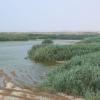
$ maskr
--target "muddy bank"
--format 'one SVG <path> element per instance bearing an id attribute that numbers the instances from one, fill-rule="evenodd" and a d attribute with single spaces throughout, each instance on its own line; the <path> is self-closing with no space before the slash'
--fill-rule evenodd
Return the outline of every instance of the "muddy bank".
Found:
<path id="1" fill-rule="evenodd" d="M 17 86 L 16 86 L 12 83 L 11 82 L 7 82 L 5 88 L 1 90 L 0 91 L 0 100 L 85 100 L 81 98 L 72 97 L 74 96 L 69 96 L 65 94 L 61 93 L 57 93 L 53 94 L 41 91 L 39 91 L 35 88 L 34 87 L 34 91 L 28 90 L 30 89 L 21 88 Z"/>
<path id="2" fill-rule="evenodd" d="M 33 89 L 29 88 L 25 88 L 25 87 L 22 83 L 23 87 L 23 88 L 18 85 L 17 85 L 13 82 L 12 78 L 5 73 L 4 70 L 1 69 L 0 72 L 0 80 L 2 80 L 0 86 L 1 86 L 0 91 L 0 100 L 83 100 L 85 99 L 78 98 L 72 97 L 74 96 L 69 96 L 65 94 L 61 93 L 56 93 L 54 94 L 53 92 L 53 94 L 42 91 L 41 91 L 38 89 L 34 87 L 31 88 Z M 15 77 L 16 77 L 16 73 L 17 72 L 13 71 L 10 73 Z"/>

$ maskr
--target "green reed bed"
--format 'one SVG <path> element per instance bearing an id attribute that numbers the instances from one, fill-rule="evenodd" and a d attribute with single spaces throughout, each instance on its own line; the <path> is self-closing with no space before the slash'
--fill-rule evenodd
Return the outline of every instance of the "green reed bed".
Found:
<path id="1" fill-rule="evenodd" d="M 100 52 L 94 52 L 96 53 L 91 53 L 86 55 L 73 57 L 70 61 L 65 64 L 61 65 L 58 66 L 51 71 L 43 81 L 42 84 L 42 86 L 48 89 L 54 90 L 56 91 L 65 92 L 69 94 L 73 94 L 85 96 L 85 95 L 88 90 L 91 94 L 92 91 L 94 94 L 98 92 L 99 90 L 100 92 L 100 61 L 99 63 L 100 59 Z"/>
<path id="2" fill-rule="evenodd" d="M 65 61 L 71 59 L 73 56 L 78 55 L 82 55 L 84 54 L 93 52 L 98 51 L 100 50 L 100 46 L 98 43 L 97 45 L 93 44 L 79 44 L 75 45 L 62 45 L 64 46 L 60 45 L 37 45 L 32 47 L 30 51 L 29 49 L 28 55 L 29 53 L 29 58 L 32 60 L 39 62 L 52 62 L 61 61 Z"/>
<path id="3" fill-rule="evenodd" d="M 98 36 L 93 38 L 93 37 L 85 39 L 79 43 L 72 45 L 39 45 L 32 47 L 30 51 L 29 52 L 29 58 L 38 62 L 51 62 L 62 61 L 66 61 L 66 63 L 57 65 L 54 69 L 51 70 L 43 80 L 40 85 L 43 89 L 55 91 L 59 92 L 63 92 L 71 95 L 85 96 L 83 97 L 87 100 L 100 100 L 100 45 L 99 38 L 100 36 L 98 34 Z"/>

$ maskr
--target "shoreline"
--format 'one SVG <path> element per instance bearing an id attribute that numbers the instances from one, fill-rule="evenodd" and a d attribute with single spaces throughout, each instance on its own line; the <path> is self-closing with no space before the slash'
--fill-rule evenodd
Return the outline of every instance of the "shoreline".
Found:
<path id="1" fill-rule="evenodd" d="M 5 89 L 0 90 L 0 100 L 85 100 L 83 98 L 71 96 L 68 95 L 63 93 L 52 93 L 36 90 L 38 89 L 34 88 L 34 91 L 28 90 L 30 89 L 21 88 L 17 86 L 16 86 L 11 82 L 7 82 L 6 85 Z"/>
<path id="2" fill-rule="evenodd" d="M 85 99 L 74 97 L 75 96 L 70 96 L 66 94 L 62 93 L 56 93 L 58 92 L 52 93 L 51 93 L 48 91 L 44 91 L 40 89 L 40 90 L 35 86 L 37 85 L 32 86 L 32 89 L 30 88 L 25 87 L 22 83 L 23 87 L 20 86 L 16 84 L 12 81 L 11 77 L 9 77 L 1 68 L 0 70 L 0 78 L 3 79 L 3 84 L 5 86 L 0 89 L 0 100 L 83 100 Z M 11 72 L 13 76 L 16 76 L 16 73 L 13 71 Z"/>

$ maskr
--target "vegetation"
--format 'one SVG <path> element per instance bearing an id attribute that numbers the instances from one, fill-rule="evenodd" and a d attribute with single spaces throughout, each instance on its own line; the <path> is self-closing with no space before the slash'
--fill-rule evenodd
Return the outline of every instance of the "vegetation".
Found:
<path id="1" fill-rule="evenodd" d="M 53 44 L 53 41 L 50 39 L 46 39 L 42 41 L 42 44 Z"/>
<path id="2" fill-rule="evenodd" d="M 29 49 L 28 55 L 29 53 L 29 58 L 38 62 L 50 62 L 50 63 L 58 61 L 66 61 L 66 63 L 57 65 L 44 79 L 41 83 L 41 86 L 46 89 L 60 92 L 64 92 L 70 94 L 85 96 L 86 100 L 100 100 L 100 37 L 98 34 L 97 36 L 91 35 L 68 35 L 62 34 L 62 35 L 55 33 L 57 34 L 48 34 L 50 35 L 44 34 L 39 34 L 27 33 L 29 34 L 21 33 L 22 34 L 14 33 L 0 33 L 0 41 L 15 41 L 19 40 L 22 41 L 36 39 L 45 39 L 42 43 L 41 45 L 37 45 L 32 47 L 30 51 Z M 55 45 L 51 44 L 53 43 L 51 39 L 83 39 L 83 41 L 74 45 Z"/>
<path id="3" fill-rule="evenodd" d="M 84 41 L 81 42 L 88 43 L 99 43 L 100 41 L 100 36 L 99 35 L 95 35 L 97 36 L 85 38 Z"/>
<path id="4" fill-rule="evenodd" d="M 42 45 L 34 46 L 29 52 L 29 57 L 33 60 L 41 62 L 49 61 L 50 62 L 54 61 L 54 62 L 58 61 L 62 61 L 66 60 L 66 63 L 58 65 L 47 75 L 41 83 L 41 86 L 49 90 L 53 90 L 61 92 L 65 92 L 69 94 L 76 95 L 80 95 L 85 97 L 86 99 L 87 100 L 99 100 L 100 98 L 99 94 L 100 94 L 100 56 L 100 44 L 99 40 L 100 36 L 92 37 L 84 39 L 81 43 L 76 44 L 72 45 Z"/>
<path id="5" fill-rule="evenodd" d="M 100 52 L 95 52 L 97 53 L 92 53 L 81 56 L 77 56 L 73 57 L 70 61 L 65 64 L 62 65 L 58 65 L 60 66 L 56 68 L 51 72 L 49 73 L 47 77 L 43 82 L 43 86 L 48 88 L 55 89 L 57 91 L 70 93 L 78 95 L 86 95 L 84 94 L 88 91 L 96 92 L 100 90 L 100 61 L 99 63 L 100 59 Z"/>
<path id="6" fill-rule="evenodd" d="M 70 60 L 73 56 L 78 55 L 82 55 L 84 54 L 93 52 L 98 51 L 100 50 L 100 45 L 98 44 L 79 44 L 75 45 L 63 45 L 65 46 L 59 45 L 61 46 L 57 45 L 41 45 L 33 46 L 29 52 L 29 58 L 31 58 L 31 60 L 34 60 L 38 62 L 50 62 L 63 61 Z"/>
<path id="7" fill-rule="evenodd" d="M 7 33 L 1 33 L 0 36 L 0 41 L 18 41 L 16 40 L 20 41 L 24 40 L 23 41 L 30 39 L 29 38 L 28 36 L 23 34 L 19 34 Z"/>
<path id="8" fill-rule="evenodd" d="M 96 94 L 92 92 L 87 91 L 89 92 L 86 92 L 85 96 L 85 100 L 100 100 L 100 92 L 99 90 Z"/>
<path id="9" fill-rule="evenodd" d="M 20 33 L 13 32 L 7 33 L 9 32 L 5 33 L 7 32 L 1 32 L 0 35 L 0 41 L 22 41 L 36 39 L 49 39 L 47 38 L 52 39 L 75 39 L 73 40 L 78 39 L 83 39 L 90 36 L 95 36 L 93 34 L 91 35 L 85 34 L 87 35 L 82 34 L 84 35 L 78 35 L 80 34 L 76 35 L 70 34 L 72 35 L 68 34 L 67 34 L 63 32 L 59 33 L 60 32 L 56 32 L 53 34 L 51 34 L 47 32 L 49 34 L 38 32 L 39 33 L 35 32 L 34 33 L 30 32 L 29 33 L 27 32 L 25 33 L 21 32 L 23 33 L 18 32 Z"/>
<path id="10" fill-rule="evenodd" d="M 32 48 L 29 52 L 29 57 L 33 60 L 40 62 L 48 61 L 50 62 L 55 61 L 53 62 L 66 60 L 66 63 L 58 65 L 49 73 L 41 83 L 41 86 L 45 88 L 45 89 L 52 90 L 60 92 L 64 92 L 68 94 L 79 95 L 83 96 L 87 99 L 85 100 L 99 100 L 100 98 L 100 60 L 100 44 L 99 40 L 100 36 L 98 34 L 97 38 L 96 35 L 94 38 L 92 37 L 84 39 L 82 42 L 74 45 L 39 45 L 32 47 Z"/>

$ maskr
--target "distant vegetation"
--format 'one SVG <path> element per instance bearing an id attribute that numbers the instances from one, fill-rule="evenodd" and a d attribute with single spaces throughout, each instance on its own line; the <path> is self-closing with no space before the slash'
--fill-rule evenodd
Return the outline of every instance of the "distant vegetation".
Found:
<path id="1" fill-rule="evenodd" d="M 99 100 L 100 98 L 100 40 L 99 42 L 100 35 L 93 37 L 89 37 L 85 39 L 79 43 L 72 45 L 39 45 L 32 47 L 32 48 L 29 52 L 29 57 L 33 60 L 40 62 L 47 62 L 66 61 L 65 63 L 57 65 L 45 78 L 41 83 L 41 85 L 44 89 L 57 91 L 58 92 L 64 92 L 68 94 L 84 96 L 86 99 L 87 100 Z"/>
<path id="2" fill-rule="evenodd" d="M 0 41 L 23 41 L 27 40 L 40 39 L 75 39 L 73 40 L 77 39 L 81 39 L 91 36 L 95 36 L 93 34 L 91 35 L 87 34 L 83 35 L 85 34 L 81 35 L 77 35 L 71 34 L 72 35 L 68 34 L 62 33 L 57 32 L 59 33 L 50 34 L 47 32 L 49 34 L 38 33 L 38 34 L 34 32 L 35 33 L 15 33 L 17 32 L 13 33 L 15 32 L 10 33 L 6 33 L 2 32 L 4 33 L 0 33 Z"/>
<path id="3" fill-rule="evenodd" d="M 100 44 L 100 35 L 96 35 L 96 36 L 85 38 L 84 41 L 81 42 L 88 43 L 98 43 L 99 42 Z"/>
<path id="4" fill-rule="evenodd" d="M 46 39 L 42 41 L 42 44 L 53 44 L 53 41 L 50 39 Z"/>
<path id="5" fill-rule="evenodd" d="M 7 33 L 0 33 L 0 41 L 18 41 L 16 40 L 20 41 L 24 41 L 29 39 L 29 37 L 28 36 L 23 34 L 19 34 Z"/>

